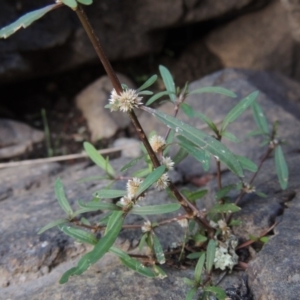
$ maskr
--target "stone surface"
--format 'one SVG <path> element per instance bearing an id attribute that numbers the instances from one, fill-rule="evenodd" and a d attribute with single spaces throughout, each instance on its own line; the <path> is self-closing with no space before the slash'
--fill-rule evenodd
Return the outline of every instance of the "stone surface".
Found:
<path id="1" fill-rule="evenodd" d="M 76 102 L 77 108 L 81 110 L 85 119 L 87 120 L 88 126 L 91 133 L 91 140 L 94 142 L 103 138 L 109 138 L 113 136 L 118 130 L 123 129 L 131 122 L 125 113 L 119 112 L 113 112 L 109 113 L 109 110 L 105 108 L 105 105 L 108 104 L 108 99 L 110 98 L 110 94 L 113 88 L 112 84 L 107 76 L 104 76 L 92 83 L 82 91 L 76 96 Z M 118 75 L 120 82 L 125 84 L 129 87 L 133 87 L 133 83 L 127 78 L 123 75 L 119 74 Z"/>
<path id="2" fill-rule="evenodd" d="M 210 33 L 205 40 L 208 49 L 218 57 L 222 63 L 223 67 L 232 67 L 262 70 L 275 70 L 291 76 L 295 76 L 299 65 L 294 55 L 296 44 L 293 39 L 288 25 L 287 14 L 283 8 L 279 0 L 277 0 L 259 11 L 250 13 L 243 15 L 232 21 L 217 28 Z"/>
<path id="3" fill-rule="evenodd" d="M 33 146 L 33 145 L 40 142 L 44 140 L 44 133 L 29 126 L 20 122 L 15 121 L 7 119 L 0 119 L 0 159 L 6 159 L 11 158 L 22 155 L 31 151 Z"/>
<path id="4" fill-rule="evenodd" d="M 96 2 L 90 7 L 84 7 L 109 56 L 111 60 L 123 60 L 161 51 L 165 43 L 167 31 L 171 28 L 182 26 L 197 22 L 202 22 L 228 16 L 233 17 L 252 8 L 268 2 L 268 0 L 239 0 L 217 1 L 212 5 L 210 1 L 172 0 L 156 2 L 149 0 L 138 0 L 127 2 L 116 0 L 105 2 Z M 50 13 L 27 29 L 22 30 L 6 40 L 0 40 L 0 78 L 2 82 L 44 74 L 49 74 L 72 68 L 88 62 L 95 61 L 96 55 L 90 43 L 71 10 L 67 8 L 62 8 Z M 7 25 L 18 17 L 32 10 L 37 9 L 50 2 L 41 0 L 37 7 L 29 0 L 25 0 L 21 2 L 12 2 L 1 0 L 0 27 Z"/>
<path id="5" fill-rule="evenodd" d="M 114 141 L 113 146 L 118 147 L 126 146 L 127 148 L 121 151 L 121 155 L 124 157 L 128 157 L 135 158 L 139 157 L 141 154 L 141 148 L 140 143 L 138 140 L 131 138 L 119 138 Z"/>
<path id="6" fill-rule="evenodd" d="M 205 77 L 198 81 L 191 83 L 190 88 L 191 91 L 198 88 L 208 86 L 222 86 L 237 93 L 237 98 L 231 98 L 215 94 L 209 93 L 197 95 L 190 95 L 186 102 L 193 107 L 196 111 L 200 111 L 219 124 L 233 106 L 244 97 L 257 90 L 260 91 L 257 101 L 261 106 L 270 124 L 276 120 L 280 120 L 279 135 L 290 141 L 295 141 L 299 140 L 299 131 L 289 129 L 294 127 L 295 117 L 300 118 L 299 84 L 280 75 L 267 72 L 233 69 L 227 69 Z M 259 138 L 247 138 L 245 141 L 245 134 L 257 128 L 253 119 L 251 110 L 249 109 L 241 115 L 237 121 L 228 126 L 228 130 L 245 142 L 237 144 L 224 139 L 224 144 L 235 153 L 241 155 L 246 152 L 249 158 L 255 161 L 259 160 L 261 153 L 258 149 L 261 141 Z M 164 136 L 166 131 L 166 126 L 149 114 L 143 113 L 140 119 L 141 124 L 147 124 L 146 133 L 155 130 L 160 134 Z M 200 175 L 204 173 L 201 167 L 196 163 L 194 159 L 188 157 L 178 165 L 179 170 L 188 176 L 195 175 Z M 178 118 L 208 132 L 207 127 L 201 120 L 196 118 L 190 119 L 183 113 L 179 111 Z M 169 114 L 173 114 L 173 106 L 170 102 L 162 105 L 162 111 Z M 286 147 L 293 147 L 287 151 L 295 151 L 300 148 L 298 144 L 290 144 Z M 215 162 L 212 161 L 210 171 L 215 172 Z"/>

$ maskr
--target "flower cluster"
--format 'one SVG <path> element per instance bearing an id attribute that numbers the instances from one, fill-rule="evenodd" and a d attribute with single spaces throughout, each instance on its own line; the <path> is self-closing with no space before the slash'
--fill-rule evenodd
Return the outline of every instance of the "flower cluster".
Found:
<path id="1" fill-rule="evenodd" d="M 135 204 L 135 200 L 134 198 L 137 191 L 139 187 L 143 180 L 139 178 L 132 178 L 127 181 L 127 195 L 121 198 L 119 204 L 123 206 L 123 207 L 127 207 L 131 206 Z M 137 198 L 140 200 L 144 197 L 141 196 Z"/>
<path id="2" fill-rule="evenodd" d="M 174 168 L 174 163 L 170 157 L 162 157 L 161 162 L 162 165 L 165 165 L 167 170 L 170 171 L 168 170 L 173 170 Z"/>
<path id="3" fill-rule="evenodd" d="M 145 232 L 150 232 L 152 230 L 152 226 L 150 221 L 148 220 L 146 221 L 145 221 L 143 226 L 141 228 L 142 232 L 147 233 Z"/>
<path id="4" fill-rule="evenodd" d="M 123 112 L 131 111 L 134 107 L 137 107 L 142 104 L 141 99 L 142 101 L 142 97 L 139 97 L 139 95 L 136 91 L 132 89 L 128 89 L 123 91 L 119 94 L 117 93 L 115 89 L 113 89 L 112 93 L 111 91 L 111 96 L 109 100 L 109 106 L 112 112 L 113 111 L 117 111 L 119 110 Z"/>
<path id="5" fill-rule="evenodd" d="M 162 136 L 155 135 L 150 138 L 149 142 L 154 152 L 156 153 L 162 150 L 165 145 L 166 145 L 166 141 L 165 140 Z"/>
<path id="6" fill-rule="evenodd" d="M 165 173 L 156 181 L 155 186 L 157 190 L 162 191 L 160 190 L 165 190 L 168 186 L 170 180 L 168 175 L 169 174 Z"/>

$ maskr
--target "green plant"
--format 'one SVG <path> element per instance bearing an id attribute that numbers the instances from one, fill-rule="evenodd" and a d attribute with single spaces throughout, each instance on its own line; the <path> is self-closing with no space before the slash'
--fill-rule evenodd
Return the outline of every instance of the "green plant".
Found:
<path id="1" fill-rule="evenodd" d="M 67 215 L 65 219 L 55 220 L 41 229 L 39 233 L 56 226 L 67 235 L 80 242 L 94 245 L 93 250 L 83 255 L 76 266 L 64 273 L 59 283 L 66 283 L 72 275 L 80 275 L 101 258 L 105 253 L 110 252 L 117 256 L 125 266 L 147 277 L 166 277 L 165 271 L 158 265 L 164 264 L 168 258 L 155 231 L 160 226 L 164 226 L 176 221 L 185 229 L 186 233 L 181 244 L 178 258 L 179 262 L 185 260 L 195 261 L 194 279 L 183 278 L 190 287 L 186 299 L 193 299 L 200 288 L 202 300 L 213 294 L 219 299 L 225 299 L 227 294 L 213 283 L 211 277 L 214 268 L 231 270 L 239 262 L 235 250 L 238 245 L 237 237 L 232 234 L 231 227 L 237 224 L 237 220 L 232 219 L 233 214 L 241 209 L 237 205 L 246 193 L 263 194 L 255 190 L 253 183 L 265 160 L 274 152 L 276 170 L 281 188 L 286 189 L 288 182 L 288 171 L 281 147 L 282 142 L 277 136 L 277 123 L 274 124 L 271 131 L 260 106 L 256 101 L 259 92 L 251 93 L 230 110 L 219 127 L 208 117 L 194 110 L 187 102 L 190 94 L 217 93 L 236 98 L 235 93 L 220 87 L 207 87 L 191 91 L 187 83 L 182 89 L 176 86 L 172 76 L 167 68 L 160 66 L 159 71 L 165 85 L 166 90 L 155 94 L 147 89 L 156 81 L 158 75 L 152 75 L 138 90 L 133 90 L 120 83 L 105 54 L 80 4 L 91 5 L 92 0 L 62 0 L 26 15 L 10 25 L 0 30 L 0 37 L 6 38 L 20 28 L 28 26 L 46 13 L 63 5 L 67 5 L 76 12 L 92 43 L 114 87 L 107 108 L 112 111 L 119 110 L 128 114 L 142 143 L 143 155 L 127 164 L 118 172 L 113 168 L 108 159 L 102 157 L 90 143 L 84 142 L 85 150 L 93 162 L 106 172 L 104 179 L 111 181 L 108 185 L 96 193 L 91 201 L 86 203 L 78 200 L 78 209 L 74 212 L 66 197 L 62 182 L 57 178 L 55 185 L 55 194 L 60 206 Z M 191 191 L 178 189 L 169 178 L 168 171 L 188 155 L 192 155 L 207 172 L 212 158 L 216 161 L 217 170 L 218 190 L 216 194 L 216 202 L 209 211 L 199 210 L 195 202 L 205 196 L 206 190 Z M 240 142 L 228 129 L 228 125 L 233 122 L 248 108 L 252 109 L 258 129 L 250 133 L 250 135 L 262 135 L 267 149 L 258 166 L 245 157 L 234 155 L 222 142 L 223 137 L 234 142 Z M 141 230 L 139 249 L 149 248 L 151 254 L 136 257 L 117 248 L 113 245 L 121 230 Z M 133 109 L 142 109 L 151 114 L 167 126 L 165 138 L 154 134 L 148 139 Z M 151 187 L 161 190 L 165 190 L 175 199 L 176 203 L 143 206 L 143 199 Z M 111 184 L 122 178 L 121 173 L 128 170 L 140 160 L 144 160 L 146 167 L 136 172 L 128 179 L 126 190 L 116 190 L 111 188 Z M 205 122 L 211 131 L 212 136 L 177 119 L 179 108 L 190 118 L 196 117 Z M 170 116 L 148 106 L 163 97 L 167 98 L 174 106 L 174 115 Z M 186 213 L 156 223 L 150 222 L 147 216 L 175 212 L 182 207 Z M 222 185 L 221 163 L 227 166 L 236 177 L 236 182 L 226 186 Z M 137 214 L 146 219 L 143 224 L 124 225 L 124 221 L 128 214 Z M 94 224 L 83 217 L 86 212 L 105 211 L 104 217 Z M 234 203 L 227 195 L 233 189 L 240 190 L 239 195 Z M 169 149 L 174 145 L 179 146 L 179 150 L 173 158 L 167 157 Z M 254 173 L 247 183 L 244 179 L 244 169 Z M 98 239 L 94 233 L 103 230 L 103 237 Z M 143 96 L 151 96 L 144 106 L 142 100 Z M 106 200 L 120 198 L 116 204 Z M 267 241 L 260 236 L 259 240 Z"/>

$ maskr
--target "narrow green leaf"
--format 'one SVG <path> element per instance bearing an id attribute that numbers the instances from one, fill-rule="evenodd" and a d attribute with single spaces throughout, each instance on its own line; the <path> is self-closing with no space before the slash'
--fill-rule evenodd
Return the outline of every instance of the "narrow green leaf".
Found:
<path id="1" fill-rule="evenodd" d="M 109 251 L 109 250 L 115 241 L 122 227 L 123 222 L 123 218 L 122 216 L 123 212 L 118 211 L 113 213 L 110 218 L 108 224 L 107 229 L 109 226 L 110 230 L 98 241 L 93 250 L 84 255 L 78 262 L 77 266 L 71 269 L 64 273 L 60 280 L 61 284 L 68 282 L 70 276 L 79 275 L 88 269 L 91 265 L 95 263 L 100 259 L 101 259 L 104 254 Z"/>
<path id="2" fill-rule="evenodd" d="M 84 148 L 91 160 L 97 165 L 110 175 L 110 176 L 114 177 L 115 173 L 114 169 L 113 168 L 110 164 L 111 163 L 107 162 L 105 158 L 97 151 L 93 145 L 87 142 L 84 142 Z"/>
<path id="3" fill-rule="evenodd" d="M 52 221 L 40 229 L 37 234 L 41 234 L 47 230 L 57 226 L 65 223 L 69 221 L 65 219 L 60 219 Z"/>
<path id="4" fill-rule="evenodd" d="M 252 105 L 251 105 L 254 118 L 255 121 L 257 125 L 261 132 L 268 134 L 269 132 L 269 128 L 267 120 L 263 112 L 261 107 L 260 106 L 257 102 L 253 102 Z"/>
<path id="5" fill-rule="evenodd" d="M 240 220 L 232 219 L 230 222 L 229 226 L 238 226 L 242 224 L 242 221 Z"/>
<path id="6" fill-rule="evenodd" d="M 230 191 L 236 187 L 236 185 L 232 184 L 230 185 L 228 185 L 224 187 L 217 192 L 215 197 L 217 201 L 218 200 L 219 200 L 226 196 Z"/>
<path id="7" fill-rule="evenodd" d="M 195 282 L 192 280 L 186 277 L 183 277 L 182 279 L 185 284 L 189 286 L 194 287 L 195 286 Z"/>
<path id="8" fill-rule="evenodd" d="M 187 258 L 190 259 L 199 259 L 199 257 L 204 253 L 202 252 L 193 252 L 195 253 L 191 253 L 187 255 Z"/>
<path id="9" fill-rule="evenodd" d="M 164 96 L 169 95 L 171 95 L 171 93 L 167 91 L 163 91 L 155 94 L 151 97 L 150 97 L 146 103 L 146 106 L 148 106 L 155 102 L 157 100 Z"/>
<path id="10" fill-rule="evenodd" d="M 86 231 L 85 230 L 73 227 L 67 224 L 62 224 L 64 225 L 58 225 L 58 228 L 67 235 L 82 243 L 88 243 L 86 244 L 96 245 L 98 241 L 96 237 L 93 234 Z"/>
<path id="11" fill-rule="evenodd" d="M 145 90 L 138 93 L 140 95 L 151 95 L 155 94 L 151 91 Z"/>
<path id="12" fill-rule="evenodd" d="M 143 251 L 142 250 L 144 247 L 146 243 L 146 239 L 148 238 L 148 234 L 147 232 L 143 234 L 140 240 L 139 245 L 139 251 Z"/>
<path id="13" fill-rule="evenodd" d="M 194 116 L 199 118 L 208 125 L 208 126 L 213 132 L 217 133 L 219 132 L 217 127 L 216 125 L 210 118 L 203 114 L 199 112 L 194 112 Z"/>
<path id="14" fill-rule="evenodd" d="M 107 179 L 107 176 L 88 176 L 90 177 L 83 178 L 77 181 L 77 183 L 82 183 L 91 181 L 95 181 Z"/>
<path id="15" fill-rule="evenodd" d="M 44 15 L 59 5 L 57 4 L 52 4 L 39 9 L 35 10 L 28 13 L 18 19 L 14 22 L 7 26 L 2 28 L 0 31 L 0 38 L 4 38 L 5 39 L 16 32 L 17 31 L 22 28 L 25 28 L 32 24 L 35 21 L 39 19 L 44 16 Z"/>
<path id="16" fill-rule="evenodd" d="M 162 65 L 160 65 L 159 68 L 160 73 L 164 83 L 167 91 L 170 93 L 169 96 L 171 101 L 174 102 L 175 102 L 176 98 L 176 89 L 174 81 L 172 76 L 168 69 Z"/>
<path id="17" fill-rule="evenodd" d="M 211 273 L 214 262 L 216 247 L 216 241 L 212 239 L 211 239 L 208 244 L 207 246 L 206 257 L 206 270 L 209 274 Z"/>
<path id="18" fill-rule="evenodd" d="M 86 5 L 91 5 L 93 2 L 93 0 L 76 0 L 80 3 Z"/>
<path id="19" fill-rule="evenodd" d="M 154 183 L 162 176 L 165 171 L 166 167 L 165 166 L 161 166 L 157 168 L 146 177 L 141 184 L 138 189 L 136 193 L 136 197 L 144 192 Z"/>
<path id="20" fill-rule="evenodd" d="M 187 157 L 189 153 L 184 149 L 181 147 L 172 160 L 173 160 L 175 164 L 178 164 L 179 163 Z"/>
<path id="21" fill-rule="evenodd" d="M 151 76 L 147 81 L 146 79 L 146 82 L 137 89 L 137 91 L 141 91 L 145 89 L 154 84 L 154 82 L 157 80 L 158 76 L 156 75 Z"/>
<path id="22" fill-rule="evenodd" d="M 209 191 L 205 190 L 201 190 L 191 193 L 187 196 L 188 200 L 193 202 L 204 197 L 207 193 Z"/>
<path id="23" fill-rule="evenodd" d="M 73 214 L 73 211 L 65 195 L 65 193 L 63 185 L 60 179 L 61 178 L 57 178 L 55 182 L 55 194 L 61 208 L 66 212 L 69 218 L 71 218 Z"/>
<path id="24" fill-rule="evenodd" d="M 168 126 L 178 132 L 191 142 L 195 144 L 199 147 L 218 158 L 222 162 L 234 173 L 239 177 L 243 177 L 243 171 L 240 164 L 237 160 L 234 154 L 226 147 L 214 138 L 207 134 L 171 116 L 159 111 L 152 109 L 146 106 L 144 109 L 154 115 L 160 120 Z"/>
<path id="25" fill-rule="evenodd" d="M 144 169 L 141 169 L 136 171 L 131 175 L 134 177 L 136 177 L 141 178 L 146 176 L 150 174 L 148 173 L 151 173 L 151 170 L 148 168 Z"/>
<path id="26" fill-rule="evenodd" d="M 167 275 L 164 270 L 157 265 L 155 265 L 154 264 L 153 269 L 155 273 L 158 278 L 163 279 L 167 277 Z"/>
<path id="27" fill-rule="evenodd" d="M 227 140 L 231 141 L 235 143 L 239 143 L 242 141 L 239 139 L 233 134 L 227 131 L 223 131 L 225 132 L 222 132 L 222 137 L 227 139 Z"/>
<path id="28" fill-rule="evenodd" d="M 208 238 L 204 236 L 199 233 L 197 233 L 193 236 L 193 240 L 198 243 L 202 243 L 206 241 L 207 239 Z"/>
<path id="29" fill-rule="evenodd" d="M 249 132 L 246 136 L 247 137 L 255 136 L 260 135 L 264 135 L 265 134 L 262 130 L 258 129 L 257 130 L 253 130 Z"/>
<path id="30" fill-rule="evenodd" d="M 235 98 L 237 95 L 231 91 L 225 88 L 212 86 L 213 87 L 205 87 L 196 89 L 190 92 L 189 94 L 193 94 L 210 93 L 216 93 L 231 97 Z"/>
<path id="31" fill-rule="evenodd" d="M 77 4 L 76 0 L 61 0 L 61 2 L 65 4 L 65 5 L 71 7 L 69 8 L 75 9 L 77 8 Z"/>
<path id="32" fill-rule="evenodd" d="M 137 161 L 138 162 L 146 156 L 144 155 L 142 155 L 140 156 L 136 158 L 135 158 L 128 163 L 123 166 L 120 171 L 123 172 L 128 169 L 135 165 L 136 165 Z"/>
<path id="33" fill-rule="evenodd" d="M 81 201 L 78 201 L 78 205 L 83 209 L 87 209 L 86 210 L 85 212 L 89 211 L 106 210 L 120 210 L 120 207 L 112 203 L 108 203 L 99 201 L 93 201 L 85 203 Z"/>
<path id="34" fill-rule="evenodd" d="M 192 118 L 194 115 L 194 109 L 189 105 L 185 103 L 181 103 L 180 106 L 180 107 L 186 115 L 190 118 Z"/>
<path id="35" fill-rule="evenodd" d="M 266 243 L 269 241 L 269 237 L 265 236 L 263 237 L 261 237 L 260 240 L 261 242 Z"/>
<path id="36" fill-rule="evenodd" d="M 130 213 L 140 215 L 150 215 L 163 214 L 173 212 L 178 210 L 181 206 L 181 205 L 176 203 L 173 203 L 169 204 L 164 204 L 149 206 L 134 206 L 130 211 Z"/>
<path id="37" fill-rule="evenodd" d="M 205 288 L 204 286 L 204 291 L 212 293 L 216 296 L 218 300 L 223 300 L 227 299 L 227 297 L 226 293 L 222 288 L 215 286 L 206 286 Z"/>
<path id="38" fill-rule="evenodd" d="M 195 268 L 195 271 L 194 276 L 196 284 L 198 285 L 202 282 L 201 277 L 204 265 L 206 254 L 205 256 L 205 252 L 202 252 L 200 257 L 199 258 Z"/>
<path id="39" fill-rule="evenodd" d="M 232 203 L 226 203 L 224 204 L 217 204 L 212 207 L 209 212 L 212 213 L 233 213 L 241 210 L 241 208 Z"/>
<path id="40" fill-rule="evenodd" d="M 164 264 L 166 261 L 162 246 L 157 236 L 153 233 L 152 235 L 153 243 L 153 247 L 156 258 L 159 264 Z"/>
<path id="41" fill-rule="evenodd" d="M 96 191 L 95 191 L 92 196 L 101 199 L 106 199 L 117 198 L 125 196 L 127 193 L 127 191 L 125 190 L 115 190 L 104 189 Z"/>
<path id="42" fill-rule="evenodd" d="M 266 198 L 268 196 L 264 193 L 259 191 L 255 191 L 255 194 L 262 198 Z"/>
<path id="43" fill-rule="evenodd" d="M 249 159 L 245 157 L 237 155 L 236 156 L 242 167 L 244 169 L 248 170 L 252 172 L 256 172 L 258 169 L 257 165 Z"/>
<path id="44" fill-rule="evenodd" d="M 186 300 L 193 300 L 194 297 L 197 291 L 197 288 L 193 287 L 195 288 L 193 288 L 190 290 L 188 292 L 186 296 Z"/>
<path id="45" fill-rule="evenodd" d="M 227 114 L 222 123 L 222 130 L 220 131 L 225 131 L 226 127 L 232 122 L 238 118 L 256 99 L 258 95 L 259 91 L 255 91 L 242 100 L 230 110 L 231 111 Z"/>
<path id="46" fill-rule="evenodd" d="M 141 263 L 135 259 L 129 256 L 128 254 L 116 247 L 112 246 L 108 251 L 118 256 L 121 261 L 125 266 L 134 271 L 142 275 L 147 277 L 152 278 L 156 277 L 156 275 L 152 270 L 147 267 L 146 267 Z"/>
<path id="47" fill-rule="evenodd" d="M 279 144 L 275 149 L 275 164 L 276 170 L 280 185 L 282 190 L 284 190 L 287 188 L 288 184 L 288 180 L 289 174 L 287 164 L 283 154 L 282 148 Z"/>

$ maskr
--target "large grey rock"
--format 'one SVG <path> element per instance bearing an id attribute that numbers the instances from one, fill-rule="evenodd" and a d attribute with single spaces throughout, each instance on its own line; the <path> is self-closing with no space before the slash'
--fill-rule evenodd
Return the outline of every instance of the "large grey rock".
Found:
<path id="1" fill-rule="evenodd" d="M 206 37 L 205 41 L 208 49 L 218 57 L 222 63 L 223 67 L 255 69 L 258 70 L 275 70 L 291 76 L 295 76 L 299 67 L 298 61 L 294 55 L 296 44 L 292 37 L 288 24 L 287 15 L 279 0 L 276 0 L 261 10 L 243 15 L 215 29 Z"/>
<path id="2" fill-rule="evenodd" d="M 84 7 L 111 60 L 122 60 L 140 56 L 151 53 L 156 53 L 162 49 L 166 39 L 166 33 L 169 28 L 181 26 L 195 22 L 211 20 L 227 16 L 235 16 L 246 11 L 252 6 L 262 3 L 267 3 L 267 0 L 245 0 L 215 1 L 213 5 L 208 1 L 190 1 L 170 0 L 157 2 L 137 0 L 128 2 L 116 0 L 112 1 L 95 1 L 91 7 Z M 69 8 L 62 8 L 50 13 L 42 19 L 28 28 L 17 33 L 8 39 L 0 41 L 0 80 L 3 82 L 36 75 L 47 74 L 73 68 L 87 62 L 95 61 L 96 55 L 89 42 L 74 13 Z M 25 13 L 49 3 L 48 1 L 40 1 L 38 5 L 33 5 L 31 0 L 27 0 L 17 3 L 1 0 L 0 23 L 1 28 Z"/>

